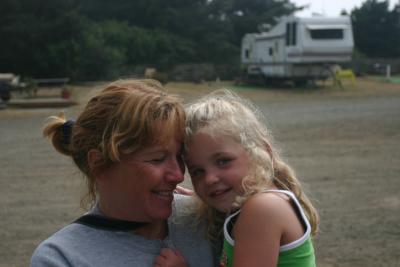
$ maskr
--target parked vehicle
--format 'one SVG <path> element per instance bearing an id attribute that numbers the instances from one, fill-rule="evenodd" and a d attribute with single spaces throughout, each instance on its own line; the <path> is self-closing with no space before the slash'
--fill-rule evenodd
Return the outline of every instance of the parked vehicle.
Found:
<path id="1" fill-rule="evenodd" d="M 20 77 L 19 76 L 12 73 L 0 73 L 0 99 L 5 103 L 7 103 L 11 98 L 11 91 L 15 89 L 19 89 L 23 88 L 27 85 L 26 84 L 20 81 Z"/>
<path id="2" fill-rule="evenodd" d="M 351 61 L 352 53 L 354 45 L 351 21 L 350 17 L 346 16 L 336 17 L 316 17 L 304 18 L 293 16 L 283 16 L 276 25 L 267 32 L 246 34 L 242 39 L 241 54 L 241 59 L 244 75 L 246 78 L 260 76 L 268 80 L 291 80 L 299 84 L 303 84 L 310 80 L 327 79 L 331 74 L 331 67 L 333 66 Z"/>

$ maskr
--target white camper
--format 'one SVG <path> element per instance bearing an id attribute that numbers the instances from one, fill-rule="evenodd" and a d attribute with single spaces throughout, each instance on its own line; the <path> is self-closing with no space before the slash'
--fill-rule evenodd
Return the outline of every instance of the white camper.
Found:
<path id="1" fill-rule="evenodd" d="M 241 61 L 244 73 L 248 76 L 262 76 L 266 79 L 274 79 L 291 80 L 300 84 L 307 82 L 308 80 L 327 79 L 331 74 L 331 70 L 332 66 L 351 61 L 351 59 L 354 43 L 350 17 L 346 16 L 336 17 L 319 17 L 303 18 L 292 16 L 282 17 L 278 24 L 276 25 L 267 32 L 246 34 L 242 39 L 241 56 Z"/>

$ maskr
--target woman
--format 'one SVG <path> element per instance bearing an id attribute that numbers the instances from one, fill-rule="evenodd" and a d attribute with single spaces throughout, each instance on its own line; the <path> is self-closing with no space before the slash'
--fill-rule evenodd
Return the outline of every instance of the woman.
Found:
<path id="1" fill-rule="evenodd" d="M 179 212 L 192 204 L 190 198 L 173 194 L 177 184 L 183 181 L 183 163 L 181 159 L 182 142 L 184 137 L 185 114 L 182 105 L 176 97 L 166 94 L 158 82 L 151 80 L 123 80 L 112 83 L 90 100 L 76 122 L 65 120 L 64 116 L 51 117 L 44 130 L 44 135 L 50 137 L 55 148 L 61 153 L 72 157 L 74 162 L 87 178 L 88 190 L 87 200 L 92 204 L 91 210 L 73 223 L 65 227 L 40 244 L 32 256 L 31 266 L 153 266 L 155 258 L 163 248 L 171 248 L 175 251 L 180 251 L 190 266 L 214 266 L 211 246 L 203 237 L 203 230 L 188 227 L 191 219 Z"/>

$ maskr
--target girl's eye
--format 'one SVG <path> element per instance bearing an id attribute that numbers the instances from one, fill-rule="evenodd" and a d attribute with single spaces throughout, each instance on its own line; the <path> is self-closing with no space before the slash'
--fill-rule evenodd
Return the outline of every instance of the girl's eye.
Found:
<path id="1" fill-rule="evenodd" d="M 177 158 L 177 161 L 179 165 L 179 166 L 184 174 L 185 170 L 185 164 L 183 159 L 183 155 L 182 154 L 178 154 L 176 160 Z"/>
<path id="2" fill-rule="evenodd" d="M 233 160 L 230 158 L 220 158 L 219 160 L 218 158 L 216 162 L 218 166 L 224 166 L 231 162 Z"/>
<path id="3" fill-rule="evenodd" d="M 189 170 L 189 171 L 191 178 L 199 178 L 204 174 L 204 170 L 200 169 L 191 169 L 193 170 Z"/>
<path id="4" fill-rule="evenodd" d="M 183 155 L 182 154 L 178 154 L 176 157 L 177 160 L 179 164 L 184 164 Z"/>

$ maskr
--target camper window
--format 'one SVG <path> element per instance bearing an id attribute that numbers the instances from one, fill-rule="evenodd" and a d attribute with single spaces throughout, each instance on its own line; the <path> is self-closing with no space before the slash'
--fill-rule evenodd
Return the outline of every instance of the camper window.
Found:
<path id="1" fill-rule="evenodd" d="M 293 22 L 292 25 L 292 33 L 291 31 L 292 37 L 292 45 L 295 46 L 297 42 L 296 41 L 297 24 L 296 22 L 295 22 Z"/>
<path id="2" fill-rule="evenodd" d="M 245 49 L 245 58 L 248 59 L 249 57 L 249 49 Z"/>
<path id="3" fill-rule="evenodd" d="M 287 23 L 286 26 L 286 46 L 294 46 L 296 45 L 296 41 L 297 23 L 295 22 L 291 22 L 293 23 Z"/>
<path id="4" fill-rule="evenodd" d="M 290 46 L 291 42 L 290 41 L 290 31 L 291 27 L 290 25 L 292 24 L 288 23 L 286 25 L 286 46 Z"/>
<path id="5" fill-rule="evenodd" d="M 343 33 L 343 29 L 310 29 L 311 38 L 314 39 L 343 39 L 344 35 Z"/>

